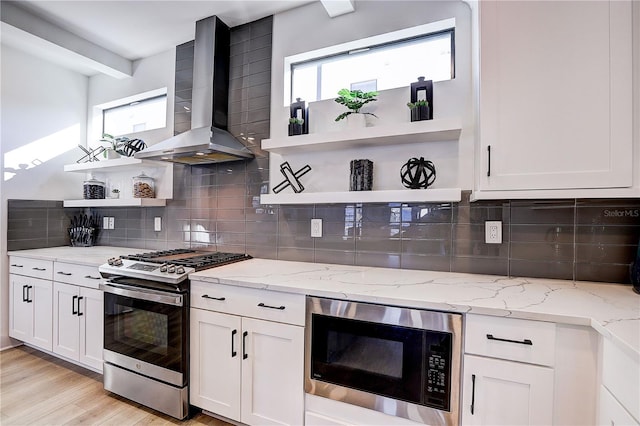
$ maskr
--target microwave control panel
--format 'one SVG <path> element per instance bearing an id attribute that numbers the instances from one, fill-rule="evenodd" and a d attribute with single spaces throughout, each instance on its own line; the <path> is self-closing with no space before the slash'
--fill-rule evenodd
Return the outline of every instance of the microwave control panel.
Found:
<path id="1" fill-rule="evenodd" d="M 449 406 L 451 383 L 450 370 L 452 335 L 447 333 L 429 331 L 426 335 L 424 398 L 424 404 L 428 406 L 449 411 Z"/>

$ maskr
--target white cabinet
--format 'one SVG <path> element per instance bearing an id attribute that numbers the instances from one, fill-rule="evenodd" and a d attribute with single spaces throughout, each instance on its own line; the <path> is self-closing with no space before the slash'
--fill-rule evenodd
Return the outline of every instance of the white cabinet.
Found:
<path id="1" fill-rule="evenodd" d="M 102 371 L 103 357 L 103 323 L 104 319 L 103 292 L 97 289 L 100 275 L 96 267 L 59 262 L 54 262 L 53 307 L 53 352 L 66 358 L 98 371 Z"/>
<path id="2" fill-rule="evenodd" d="M 614 342 L 606 338 L 602 338 L 602 352 L 601 356 L 602 372 L 602 385 L 600 389 L 600 394 L 598 424 L 607 426 L 616 425 L 640 425 L 640 361 Z"/>
<path id="3" fill-rule="evenodd" d="M 304 342 L 304 328 L 300 322 L 304 317 L 304 296 L 209 284 L 192 281 L 190 331 L 190 400 L 191 404 L 215 414 L 250 425 L 303 425 L 304 401 L 303 378 Z"/>
<path id="4" fill-rule="evenodd" d="M 552 368 L 470 355 L 464 355 L 464 372 L 462 418 L 462 424 L 467 425 L 551 425 L 553 413 L 553 392 L 554 372 Z"/>
<path id="5" fill-rule="evenodd" d="M 39 348 L 50 351 L 52 347 L 52 287 L 53 261 L 15 256 L 10 256 L 9 262 L 10 266 L 10 293 L 9 336 Z"/>
<path id="6" fill-rule="evenodd" d="M 552 197 L 588 194 L 581 189 L 624 188 L 632 186 L 633 170 L 632 1 L 526 2 L 490 1 L 479 2 L 479 136 L 478 171 L 475 198 L 493 198 Z"/>
<path id="7" fill-rule="evenodd" d="M 64 207 L 113 207 L 128 206 L 132 207 L 165 206 L 167 199 L 173 198 L 173 163 L 138 159 L 131 157 L 123 157 L 116 159 L 67 165 L 63 168 L 65 172 L 74 172 L 91 174 L 98 179 L 105 182 L 107 186 L 106 199 L 82 199 L 82 187 L 77 187 L 78 199 L 64 200 Z M 133 198 L 132 178 L 138 175 L 143 171 L 155 180 L 155 198 Z M 111 190 L 116 188 L 120 190 L 119 198 L 111 198 Z"/>
<path id="8" fill-rule="evenodd" d="M 53 313 L 53 328 L 54 332 L 53 345 L 53 352 L 69 359 L 77 361 L 102 372 L 103 328 L 103 293 L 99 290 L 58 282 L 54 282 Z"/>
<path id="9" fill-rule="evenodd" d="M 550 425 L 553 421 L 554 369 L 555 351 L 556 327 L 553 323 L 475 315 L 467 315 L 465 323 L 465 345 L 462 408 L 462 425 Z"/>
<path id="10" fill-rule="evenodd" d="M 10 273 L 10 313 L 9 336 L 39 348 L 50 351 L 52 347 L 52 327 L 51 323 L 52 309 L 52 281 L 23 276 Z"/>

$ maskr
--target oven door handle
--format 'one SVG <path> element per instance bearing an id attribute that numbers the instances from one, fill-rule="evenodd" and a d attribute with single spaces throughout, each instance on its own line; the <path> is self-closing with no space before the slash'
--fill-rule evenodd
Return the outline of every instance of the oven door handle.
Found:
<path id="1" fill-rule="evenodd" d="M 105 292 L 126 297 L 176 306 L 183 306 L 183 296 L 179 295 L 169 294 L 164 292 L 147 289 L 142 289 L 135 287 L 116 284 L 109 282 L 99 284 L 99 288 Z"/>

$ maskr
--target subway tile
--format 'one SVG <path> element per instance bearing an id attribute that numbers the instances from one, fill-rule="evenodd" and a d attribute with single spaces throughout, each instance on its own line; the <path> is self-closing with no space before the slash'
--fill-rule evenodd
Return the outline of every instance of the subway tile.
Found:
<path id="1" fill-rule="evenodd" d="M 487 244 L 483 241 L 457 239 L 453 241 L 453 249 L 452 254 L 455 256 L 460 256 L 494 258 L 499 258 L 508 259 L 509 255 L 509 246 L 507 243 L 499 244 Z"/>
<path id="2" fill-rule="evenodd" d="M 267 206 L 259 206 L 255 208 L 245 208 L 245 216 L 247 221 L 269 221 L 276 222 L 278 221 L 279 209 L 277 208 L 271 208 Z"/>
<path id="3" fill-rule="evenodd" d="M 250 42 L 250 50 L 256 50 L 265 48 L 269 48 L 269 52 L 272 45 L 272 35 L 270 30 L 269 32 L 263 35 L 257 36 L 252 35 Z M 269 58 L 271 55 L 269 53 Z"/>
<path id="4" fill-rule="evenodd" d="M 627 264 L 609 264 L 576 262 L 576 280 L 583 281 L 590 281 L 616 283 L 631 283 L 629 265 Z M 630 293 L 630 297 L 635 296 Z"/>
<path id="5" fill-rule="evenodd" d="M 227 221 L 216 221 L 214 229 L 218 232 L 246 233 L 252 232 L 248 226 L 248 222 L 240 221 L 235 221 L 231 222 Z"/>
<path id="6" fill-rule="evenodd" d="M 222 232 L 218 232 L 214 234 L 216 235 L 211 237 L 211 242 L 215 241 L 219 245 L 229 245 L 244 246 L 246 243 L 245 234 L 243 233 Z M 192 242 L 194 239 L 193 234 L 192 236 Z M 197 237 L 195 240 L 197 241 Z"/>
<path id="7" fill-rule="evenodd" d="M 412 253 L 403 253 L 401 257 L 401 267 L 404 269 L 425 270 L 440 271 L 450 271 L 450 256 L 435 256 L 423 255 Z"/>
<path id="8" fill-rule="evenodd" d="M 573 280 L 573 262 L 567 261 L 560 262 L 536 260 L 525 260 L 511 259 L 509 266 L 509 275 L 513 277 L 525 277 Z"/>
<path id="9" fill-rule="evenodd" d="M 454 256 L 451 260 L 451 271 L 456 272 L 480 274 L 495 275 L 507 276 L 509 269 L 509 263 L 508 259 L 504 258 L 469 257 L 466 256 Z"/>
<path id="10" fill-rule="evenodd" d="M 615 226 L 627 225 L 632 226 L 640 224 L 640 202 L 636 203 L 612 203 L 608 205 L 603 203 L 598 203 L 595 205 L 588 205 L 582 204 L 577 207 L 577 224 L 582 225 L 617 225 Z"/>
<path id="11" fill-rule="evenodd" d="M 237 209 L 216 209 L 217 215 L 217 220 L 225 220 L 244 221 L 245 219 L 244 208 Z"/>
<path id="12" fill-rule="evenodd" d="M 403 254 L 418 255 L 424 255 L 448 257 L 451 255 L 451 240 L 407 240 L 403 239 L 401 243 L 401 250 Z"/>
<path id="13" fill-rule="evenodd" d="M 314 238 L 314 246 L 316 250 L 346 251 L 355 252 L 356 250 L 356 246 L 355 239 L 350 236 L 345 236 L 329 235 L 323 230 L 324 236 L 320 238 Z"/>
<path id="14" fill-rule="evenodd" d="M 246 253 L 250 255 L 255 258 L 268 259 L 277 259 L 277 250 L 276 245 L 268 245 L 262 244 L 258 240 L 258 244 L 254 244 L 248 237 L 247 239 Z"/>
<path id="15" fill-rule="evenodd" d="M 400 239 L 367 238 L 358 237 L 357 236 L 355 240 L 356 244 L 356 252 L 372 252 L 397 253 L 401 253 L 402 249 L 402 243 Z"/>
<path id="16" fill-rule="evenodd" d="M 552 224 L 561 225 L 574 223 L 575 209 L 575 203 L 570 200 L 560 200 L 556 201 L 511 201 L 511 224 Z"/>
<path id="17" fill-rule="evenodd" d="M 316 246 L 314 262 L 319 263 L 338 264 L 345 265 L 353 265 L 355 262 L 355 251 L 341 250 L 318 249 Z"/>
<path id="18" fill-rule="evenodd" d="M 552 224 L 534 225 L 522 225 L 512 224 L 510 228 L 510 240 L 513 242 L 545 242 L 553 244 L 557 243 L 572 244 L 574 240 L 574 225 L 556 225 Z"/>
<path id="19" fill-rule="evenodd" d="M 585 226 L 579 224 L 576 228 L 576 243 L 601 244 L 638 244 L 640 237 L 640 225 L 636 226 L 593 225 Z"/>
<path id="20" fill-rule="evenodd" d="M 279 219 L 282 221 L 310 221 L 310 219 L 316 217 L 314 214 L 314 209 L 313 205 L 298 206 L 294 206 L 282 205 L 279 209 Z"/>
<path id="21" fill-rule="evenodd" d="M 257 233 L 254 234 L 248 233 L 246 235 L 246 244 L 248 248 L 249 246 L 256 247 L 261 247 L 268 248 L 268 250 L 273 251 L 273 256 L 275 256 L 278 242 L 277 234 Z M 255 257 L 260 257 L 247 249 L 249 254 Z"/>
<path id="22" fill-rule="evenodd" d="M 635 260 L 638 247 L 635 245 L 620 245 L 598 244 L 576 244 L 576 262 L 581 263 L 591 263 L 610 264 L 619 263 L 628 265 Z"/>
<path id="23" fill-rule="evenodd" d="M 247 221 L 245 224 L 246 234 L 260 234 L 264 233 L 269 234 L 276 234 L 278 231 L 278 223 L 271 221 L 263 221 L 265 222 L 258 221 L 254 222 Z"/>
<path id="24" fill-rule="evenodd" d="M 551 242 L 539 243 L 525 242 L 527 243 L 512 242 L 510 246 L 510 258 L 513 260 L 551 261 L 562 262 L 573 262 L 574 256 L 574 248 L 572 244 L 553 243 Z"/>
<path id="25" fill-rule="evenodd" d="M 443 203 L 441 204 L 425 204 L 402 206 L 401 211 L 402 223 L 451 223 L 452 219 L 452 205 L 448 203 Z"/>
<path id="26" fill-rule="evenodd" d="M 357 251 L 354 264 L 361 266 L 381 267 L 394 268 L 400 268 L 400 254 L 394 253 L 373 253 Z"/>
<path id="27" fill-rule="evenodd" d="M 252 22 L 246 25 L 250 25 L 251 33 L 251 38 L 253 39 L 257 37 L 263 36 L 263 35 L 272 33 L 273 23 L 273 16 L 268 16 L 266 17 Z"/>
<path id="28" fill-rule="evenodd" d="M 305 262 L 314 262 L 314 250 L 312 249 L 299 248 L 281 247 L 279 246 L 277 250 L 277 258 L 280 260 L 298 261 Z"/>

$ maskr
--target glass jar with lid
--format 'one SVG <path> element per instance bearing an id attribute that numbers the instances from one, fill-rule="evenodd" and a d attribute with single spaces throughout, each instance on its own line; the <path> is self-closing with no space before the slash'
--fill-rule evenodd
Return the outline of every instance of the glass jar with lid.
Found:
<path id="1" fill-rule="evenodd" d="M 133 177 L 133 198 L 155 198 L 155 188 L 154 179 L 143 172 L 140 175 Z"/>
<path id="2" fill-rule="evenodd" d="M 105 199 L 105 182 L 97 180 L 91 176 L 88 180 L 84 181 L 83 186 L 83 199 Z"/>

